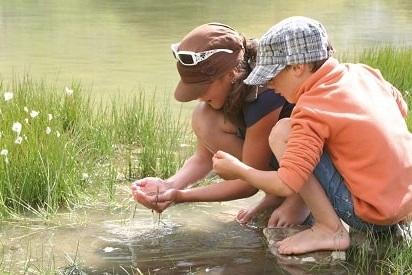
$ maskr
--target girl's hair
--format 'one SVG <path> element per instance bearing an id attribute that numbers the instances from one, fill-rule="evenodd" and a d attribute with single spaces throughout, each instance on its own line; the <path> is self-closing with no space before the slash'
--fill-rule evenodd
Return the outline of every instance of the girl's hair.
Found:
<path id="1" fill-rule="evenodd" d="M 257 87 L 244 84 L 243 81 L 251 72 L 254 66 L 256 61 L 257 49 L 257 40 L 253 39 L 247 39 L 243 36 L 243 45 L 245 50 L 244 57 L 235 68 L 235 76 L 233 82 L 233 87 L 227 98 L 223 107 L 225 118 L 239 127 L 244 128 L 245 124 L 243 117 L 242 110 L 245 103 L 245 99 L 252 93 L 256 93 Z"/>

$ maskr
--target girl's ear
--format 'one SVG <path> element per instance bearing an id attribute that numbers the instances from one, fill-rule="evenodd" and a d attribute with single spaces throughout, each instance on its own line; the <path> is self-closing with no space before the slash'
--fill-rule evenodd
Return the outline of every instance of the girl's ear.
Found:
<path id="1" fill-rule="evenodd" d="M 235 69 L 231 70 L 224 76 L 227 77 L 228 81 L 229 79 L 231 83 L 234 83 L 236 77 L 236 73 Z"/>

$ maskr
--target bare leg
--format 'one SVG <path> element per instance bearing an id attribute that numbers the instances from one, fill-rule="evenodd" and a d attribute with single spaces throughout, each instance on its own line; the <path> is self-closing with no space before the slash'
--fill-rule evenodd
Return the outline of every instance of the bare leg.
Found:
<path id="1" fill-rule="evenodd" d="M 223 150 L 239 158 L 242 156 L 242 151 L 243 141 L 237 134 L 237 127 L 225 119 L 222 111 L 215 110 L 209 107 L 207 103 L 200 102 L 192 114 L 192 127 L 197 137 L 199 146 L 204 146 L 212 154 L 216 153 L 219 150 Z"/>
<path id="2" fill-rule="evenodd" d="M 278 208 L 274 210 L 268 222 L 268 228 L 281 227 L 285 227 L 302 224 L 306 219 L 310 212 L 301 197 L 297 194 L 290 197 L 286 198 L 282 204 Z M 290 130 L 289 125 L 289 119 L 281 119 L 276 125 L 273 129 L 269 137 L 269 143 L 272 150 L 278 159 L 283 155 L 289 134 Z"/>
<path id="3" fill-rule="evenodd" d="M 278 250 L 280 254 L 300 254 L 320 250 L 344 250 L 348 248 L 350 243 L 349 235 L 335 212 L 324 191 L 315 177 L 311 175 L 307 183 L 306 182 L 299 193 L 310 210 L 315 220 L 315 224 L 311 228 L 298 233 L 277 243 Z M 274 138 L 277 136 L 282 137 L 286 141 L 290 130 L 290 119 L 285 119 L 275 127 L 271 134 Z M 279 142 L 272 147 L 279 160 L 286 148 L 286 142 L 283 143 Z"/>

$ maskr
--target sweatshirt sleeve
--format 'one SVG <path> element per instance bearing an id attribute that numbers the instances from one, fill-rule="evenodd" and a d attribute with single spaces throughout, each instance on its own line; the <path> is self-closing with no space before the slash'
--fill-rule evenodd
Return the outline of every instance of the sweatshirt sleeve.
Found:
<path id="1" fill-rule="evenodd" d="M 403 117 L 404 118 L 406 118 L 408 114 L 408 108 L 407 104 L 403 98 L 401 92 L 395 87 L 390 83 L 384 79 L 379 69 L 374 69 L 366 65 L 363 66 L 376 76 L 378 79 L 382 81 L 386 84 L 386 88 L 389 92 L 394 98 Z"/>
<path id="2" fill-rule="evenodd" d="M 400 91 L 390 83 L 388 81 L 387 83 L 389 90 L 394 98 L 403 117 L 406 118 L 408 114 L 408 107 L 406 101 L 404 100 Z"/>
<path id="3" fill-rule="evenodd" d="M 287 185 L 297 193 L 307 181 L 318 163 L 320 159 L 325 141 L 329 134 L 328 125 L 321 121 L 321 116 L 317 115 L 315 110 L 311 110 L 295 107 L 293 117 L 291 120 L 291 131 L 287 143 L 286 151 L 280 161 L 280 167 L 278 171 L 278 174 L 283 183 Z"/>

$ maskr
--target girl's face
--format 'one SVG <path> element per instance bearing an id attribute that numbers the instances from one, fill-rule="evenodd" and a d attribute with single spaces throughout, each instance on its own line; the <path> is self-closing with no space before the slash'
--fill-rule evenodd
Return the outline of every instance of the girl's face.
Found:
<path id="1" fill-rule="evenodd" d="M 207 90 L 199 99 L 200 101 L 204 101 L 205 102 L 212 108 L 216 110 L 220 110 L 223 106 L 232 88 L 233 84 L 232 85 L 233 74 L 231 73 L 227 73 L 222 77 L 216 80 L 211 84 Z"/>

